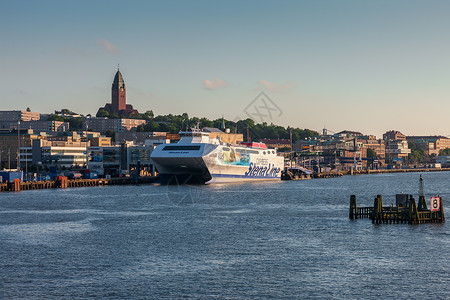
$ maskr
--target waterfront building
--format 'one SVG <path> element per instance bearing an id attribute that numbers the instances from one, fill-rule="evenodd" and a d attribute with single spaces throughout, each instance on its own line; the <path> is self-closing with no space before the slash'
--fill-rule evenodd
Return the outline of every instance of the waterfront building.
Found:
<path id="1" fill-rule="evenodd" d="M 87 148 L 88 164 L 88 169 L 101 175 L 110 175 L 115 176 L 119 175 L 119 171 L 121 168 L 121 157 L 124 155 L 121 155 L 121 147 L 118 145 L 114 146 L 102 147 L 98 147 L 92 146 Z"/>
<path id="2" fill-rule="evenodd" d="M 174 134 L 166 132 L 146 132 L 126 131 L 121 132 L 115 132 L 115 139 L 116 143 L 127 142 L 133 142 L 134 145 L 141 145 L 145 144 L 146 140 L 151 139 L 154 137 L 158 139 L 166 139 L 170 140 L 170 143 L 174 143 L 180 140 L 180 134 Z"/>
<path id="3" fill-rule="evenodd" d="M 406 140 L 406 136 L 399 131 L 391 130 L 392 131 L 387 131 L 387 132 L 383 134 L 383 140 L 388 140 L 392 141 L 399 140 Z"/>
<path id="4" fill-rule="evenodd" d="M 291 149 L 291 141 L 288 139 L 261 139 L 260 142 L 265 143 L 267 147 L 275 149 L 283 149 L 283 148 L 287 149 Z"/>
<path id="5" fill-rule="evenodd" d="M 31 160 L 33 165 L 54 166 L 60 168 L 66 168 L 86 166 L 87 160 L 86 150 L 90 142 L 54 140 L 47 140 L 41 139 L 39 140 L 34 140 L 32 144 L 32 156 Z"/>
<path id="6" fill-rule="evenodd" d="M 153 136 L 146 139 L 144 144 L 147 146 L 151 146 L 155 147 L 158 145 L 163 144 L 167 144 L 171 143 L 170 139 L 166 139 L 168 138 L 165 136 Z"/>
<path id="7" fill-rule="evenodd" d="M 18 156 L 19 147 L 26 147 L 27 151 L 23 153 L 24 159 L 29 152 L 31 148 L 33 140 L 45 138 L 45 135 L 35 134 L 33 130 L 27 129 L 22 129 L 18 131 L 17 129 L 0 129 L 0 169 L 7 168 L 17 168 Z"/>
<path id="8" fill-rule="evenodd" d="M 0 122 L 10 122 L 27 121 L 33 121 L 40 120 L 41 116 L 40 113 L 28 111 L 12 110 L 10 111 L 0 111 Z"/>
<path id="9" fill-rule="evenodd" d="M 131 142 L 124 142 L 119 145 L 106 147 L 94 147 L 92 146 L 87 148 L 88 166 L 89 170 L 96 172 L 100 175 L 109 175 L 116 176 L 120 174 L 129 174 L 137 169 L 138 165 L 140 166 L 140 172 L 145 171 L 147 175 L 153 172 L 153 165 L 150 158 L 151 153 L 156 145 L 151 144 L 147 145 L 135 145 Z"/>
<path id="10" fill-rule="evenodd" d="M 363 134 L 359 132 L 347 130 L 346 130 L 339 132 L 333 135 L 336 138 L 342 138 L 347 139 L 352 138 L 359 137 L 363 136 Z"/>
<path id="11" fill-rule="evenodd" d="M 154 145 L 133 145 L 126 147 L 126 169 L 130 171 L 136 170 L 138 163 L 141 169 L 146 171 L 151 174 L 153 165 L 151 161 L 150 156 L 155 147 Z"/>
<path id="12" fill-rule="evenodd" d="M 441 164 L 442 167 L 446 168 L 450 167 L 450 156 L 437 156 L 436 159 L 436 164 Z"/>
<path id="13" fill-rule="evenodd" d="M 95 117 L 91 118 L 86 118 L 83 122 L 83 130 L 91 130 L 98 131 L 102 133 L 106 133 L 107 131 L 118 132 L 123 132 L 135 129 L 140 125 L 145 125 L 147 120 L 137 119 L 109 119 L 105 117 Z"/>
<path id="14" fill-rule="evenodd" d="M 35 132 L 58 132 L 69 131 L 69 122 L 53 121 L 46 121 L 40 120 L 38 121 L 28 121 L 20 122 L 20 124 L 16 121 L 17 122 L 9 121 L 4 121 L 0 122 L 0 128 L 5 129 L 16 129 L 19 127 L 25 129 L 31 129 Z"/>
<path id="15" fill-rule="evenodd" d="M 56 133 L 48 134 L 45 139 L 49 141 L 54 141 L 73 142 L 81 142 L 82 136 L 83 135 L 79 133 L 74 131 L 69 131 L 71 132 L 60 132 Z"/>
<path id="16" fill-rule="evenodd" d="M 137 145 L 140 144 L 144 144 L 146 140 L 152 137 L 162 137 L 166 138 L 167 133 L 165 132 L 147 132 L 127 131 L 123 131 L 119 132 L 115 132 L 115 141 L 119 142 L 130 141 L 135 142 L 133 143 Z"/>
<path id="17" fill-rule="evenodd" d="M 82 140 L 86 140 L 89 141 L 91 146 L 102 147 L 112 146 L 111 145 L 111 138 L 109 137 L 100 136 L 98 137 L 88 137 Z"/>
<path id="18" fill-rule="evenodd" d="M 325 140 L 326 136 L 321 136 L 320 138 L 318 137 L 309 137 L 296 141 L 293 145 L 294 151 L 303 152 L 312 152 L 317 148 L 318 144 Z"/>
<path id="19" fill-rule="evenodd" d="M 111 89 L 111 103 L 107 103 L 104 107 L 99 109 L 97 115 L 101 114 L 102 111 L 104 111 L 111 115 L 117 115 L 128 116 L 133 115 L 138 113 L 138 111 L 134 109 L 131 104 L 126 104 L 126 88 L 123 77 L 120 71 L 118 70 L 115 75 Z"/>
<path id="20" fill-rule="evenodd" d="M 388 140 L 386 146 L 386 158 L 388 161 L 388 163 L 391 163 L 406 164 L 408 156 L 411 152 L 411 151 L 408 147 L 408 141 L 406 140 Z"/>
<path id="21" fill-rule="evenodd" d="M 296 142 L 293 146 L 294 150 L 299 158 L 298 160 L 303 162 L 303 165 L 307 166 L 319 163 L 321 166 L 334 168 L 338 170 L 363 169 L 373 167 L 377 167 L 385 164 L 385 142 L 382 140 L 377 140 L 376 136 L 372 135 L 363 135 L 361 132 L 345 130 L 338 133 L 328 134 L 328 130 L 324 129 L 323 134 L 317 136 L 305 138 Z M 367 151 L 370 147 L 378 156 L 373 160 L 367 158 Z"/>
<path id="22" fill-rule="evenodd" d="M 384 165 L 385 163 L 386 151 L 386 143 L 385 141 L 381 139 L 377 140 L 375 136 L 369 136 L 366 138 L 364 138 L 360 140 L 362 143 L 362 147 L 366 148 L 366 152 L 369 147 L 371 149 L 376 153 L 377 165 Z"/>
<path id="23" fill-rule="evenodd" d="M 446 137 L 442 136 L 407 136 L 406 138 L 409 143 L 415 143 L 420 147 L 421 147 L 425 150 L 428 155 L 439 155 L 440 151 L 450 147 L 450 139 Z"/>

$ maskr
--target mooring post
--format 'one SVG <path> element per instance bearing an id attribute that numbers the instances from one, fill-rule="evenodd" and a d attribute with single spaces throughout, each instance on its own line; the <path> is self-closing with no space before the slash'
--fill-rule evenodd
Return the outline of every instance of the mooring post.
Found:
<path id="1" fill-rule="evenodd" d="M 378 196 L 374 198 L 374 205 L 372 217 L 372 223 L 374 223 L 379 224 L 381 219 L 380 217 L 380 213 L 382 213 L 382 199 L 381 195 L 376 195 Z"/>
<path id="2" fill-rule="evenodd" d="M 378 201 L 378 211 L 379 217 L 381 221 L 381 222 L 379 223 L 384 222 L 383 205 L 382 201 L 382 197 L 381 195 L 377 195 Z"/>
<path id="3" fill-rule="evenodd" d="M 372 223 L 375 223 L 376 222 L 377 214 L 377 209 L 378 199 L 376 196 L 374 199 L 374 203 L 372 213 Z"/>
<path id="4" fill-rule="evenodd" d="M 358 215 L 356 199 L 356 195 L 351 195 L 350 198 L 349 219 L 350 218 L 352 221 L 355 217 L 355 219 L 358 219 Z"/>
<path id="5" fill-rule="evenodd" d="M 423 211 L 428 210 L 425 198 L 425 196 L 419 196 L 418 209 L 419 211 Z"/>
<path id="6" fill-rule="evenodd" d="M 408 223 L 411 224 L 421 223 L 421 221 L 419 218 L 419 216 L 415 200 L 412 196 L 413 195 L 410 195 L 409 202 L 409 214 Z"/>
<path id="7" fill-rule="evenodd" d="M 441 222 L 444 223 L 445 221 L 445 217 L 444 213 L 443 200 L 441 196 L 440 199 L 440 206 Z"/>
<path id="8" fill-rule="evenodd" d="M 20 191 L 20 179 L 14 179 L 14 191 Z"/>

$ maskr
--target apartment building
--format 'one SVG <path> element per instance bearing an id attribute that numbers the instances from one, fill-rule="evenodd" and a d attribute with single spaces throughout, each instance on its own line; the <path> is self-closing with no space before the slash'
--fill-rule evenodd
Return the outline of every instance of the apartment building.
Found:
<path id="1" fill-rule="evenodd" d="M 10 122 L 27 121 L 33 121 L 40 120 L 40 113 L 28 111 L 12 110 L 10 111 L 0 111 L 0 122 Z"/>
<path id="2" fill-rule="evenodd" d="M 98 131 L 102 133 L 109 131 L 118 132 L 122 132 L 131 130 L 136 128 L 140 125 L 145 125 L 147 120 L 137 119 L 117 119 L 99 118 L 86 118 L 83 122 L 83 130 L 91 130 Z"/>

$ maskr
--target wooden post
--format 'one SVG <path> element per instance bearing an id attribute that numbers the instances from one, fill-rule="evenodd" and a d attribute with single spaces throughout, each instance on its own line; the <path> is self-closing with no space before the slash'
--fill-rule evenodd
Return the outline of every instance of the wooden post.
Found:
<path id="1" fill-rule="evenodd" d="M 418 210 L 421 211 L 423 211 L 428 210 L 425 198 L 424 196 L 419 196 Z"/>
<path id="2" fill-rule="evenodd" d="M 408 223 L 410 224 L 414 224 L 419 223 L 420 225 L 421 220 L 420 220 L 416 204 L 415 199 L 410 194 L 409 205 L 409 214 Z"/>
<path id="3" fill-rule="evenodd" d="M 378 212 L 380 221 L 381 222 L 379 223 L 384 222 L 383 205 L 382 201 L 382 197 L 381 195 L 377 195 L 378 201 Z"/>
<path id="4" fill-rule="evenodd" d="M 358 213 L 356 199 L 356 195 L 351 195 L 350 198 L 349 219 L 350 218 L 352 221 L 355 217 L 355 219 L 358 219 Z"/>
<path id="5" fill-rule="evenodd" d="M 20 191 L 20 179 L 16 178 L 15 180 L 14 178 L 14 191 Z"/>
<path id="6" fill-rule="evenodd" d="M 374 223 L 379 224 L 381 220 L 382 210 L 382 199 L 381 195 L 377 195 L 377 196 L 374 200 L 374 207 L 372 217 L 372 223 Z"/>
<path id="7" fill-rule="evenodd" d="M 444 210 L 442 197 L 440 197 L 440 208 L 441 222 L 444 223 L 445 221 L 445 219 Z"/>

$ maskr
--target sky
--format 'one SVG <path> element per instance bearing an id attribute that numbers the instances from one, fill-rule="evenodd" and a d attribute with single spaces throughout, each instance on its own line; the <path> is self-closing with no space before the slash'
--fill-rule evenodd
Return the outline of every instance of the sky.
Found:
<path id="1" fill-rule="evenodd" d="M 127 102 L 142 112 L 152 109 L 155 114 L 181 114 L 186 112 L 191 116 L 234 120 L 252 117 L 257 121 L 321 131 L 325 127 L 331 132 L 351 130 L 380 137 L 386 130 L 398 130 L 407 135 L 450 135 L 450 1 L 383 0 L 375 1 L 214 1 L 210 0 L 174 1 L 10 1 L 2 0 L 0 14 L 0 110 L 27 109 L 45 114 L 64 108 L 83 114 L 95 114 L 99 108 L 110 102 L 112 81 L 119 65 L 127 88 Z"/>

